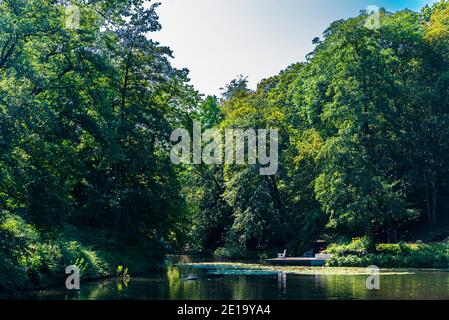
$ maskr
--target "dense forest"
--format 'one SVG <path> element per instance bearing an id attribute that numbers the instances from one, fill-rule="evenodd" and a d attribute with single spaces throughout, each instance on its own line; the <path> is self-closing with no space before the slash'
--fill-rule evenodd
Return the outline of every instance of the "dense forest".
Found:
<path id="1" fill-rule="evenodd" d="M 375 254 L 380 243 L 445 241 L 449 230 L 449 1 L 441 1 L 418 12 L 406 10 L 394 14 L 381 10 L 379 28 L 367 28 L 368 11 L 357 17 L 332 23 L 321 38 L 312 39 L 316 49 L 302 62 L 291 65 L 279 74 L 260 82 L 255 91 L 248 89 L 246 77 L 238 77 L 223 88 L 220 97 L 204 97 L 189 84 L 188 70 L 175 68 L 170 65 L 171 50 L 150 39 L 151 33 L 159 31 L 157 5 L 138 0 L 86 0 L 82 1 L 44 0 L 5 0 L 0 3 L 0 259 L 3 271 L 0 275 L 0 291 L 44 285 L 64 277 L 65 266 L 77 263 L 88 276 L 108 275 L 122 263 L 137 271 L 159 261 L 164 253 L 188 250 L 230 258 L 261 257 L 285 249 L 292 254 L 302 254 L 312 248 L 318 239 L 331 243 L 349 243 L 354 238 L 362 238 L 367 252 Z M 200 121 L 204 128 L 279 129 L 279 168 L 276 176 L 259 175 L 259 165 L 175 165 L 170 161 L 171 131 L 181 127 L 191 130 L 193 121 Z"/>
<path id="2" fill-rule="evenodd" d="M 365 237 L 369 251 L 375 251 L 376 242 L 394 242 L 409 240 L 424 230 L 426 240 L 436 240 L 447 235 L 441 227 L 447 227 L 448 214 L 449 96 L 449 2 L 443 1 L 418 13 L 407 10 L 393 14 L 384 11 L 380 13 L 380 28 L 366 28 L 367 12 L 346 21 L 335 21 L 324 33 L 324 37 L 314 39 L 317 48 L 307 57 L 307 62 L 292 65 L 278 75 L 262 81 L 254 93 L 246 88 L 246 78 L 240 77 L 227 86 L 221 99 L 207 98 L 200 107 L 198 115 L 202 122 L 223 127 L 274 127 L 280 129 L 280 168 L 275 176 L 261 177 L 254 166 L 204 166 L 187 171 L 189 189 L 184 193 L 194 218 L 194 238 L 201 249 L 216 250 L 224 256 L 267 252 L 287 248 L 293 255 L 307 251 L 315 240 L 347 241 L 354 237 Z"/>

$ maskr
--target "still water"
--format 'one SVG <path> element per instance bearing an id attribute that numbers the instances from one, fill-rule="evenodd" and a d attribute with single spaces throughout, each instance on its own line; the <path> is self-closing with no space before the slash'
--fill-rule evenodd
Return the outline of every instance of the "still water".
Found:
<path id="1" fill-rule="evenodd" d="M 205 259 L 184 256 L 167 258 L 167 267 L 165 271 L 151 273 L 145 276 L 132 277 L 128 283 L 121 283 L 116 280 L 104 280 L 91 283 L 81 284 L 81 290 L 75 293 L 69 293 L 63 289 L 55 289 L 36 292 L 27 298 L 36 299 L 71 299 L 94 300 L 139 299 L 173 299 L 180 300 L 203 299 L 222 299 L 226 300 L 253 299 L 257 300 L 270 299 L 371 299 L 449 299 L 449 272 L 429 271 L 414 271 L 409 274 L 381 275 L 381 290 L 366 290 L 366 276 L 360 275 L 303 275 L 287 274 L 268 271 L 259 271 L 240 269 L 229 269 L 221 267 L 201 267 L 184 264 L 195 262 L 204 262 Z"/>

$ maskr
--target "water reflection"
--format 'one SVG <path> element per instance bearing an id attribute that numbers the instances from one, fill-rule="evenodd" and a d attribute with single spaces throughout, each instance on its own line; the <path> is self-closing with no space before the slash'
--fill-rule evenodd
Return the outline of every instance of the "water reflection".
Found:
<path id="1" fill-rule="evenodd" d="M 287 275 L 285 272 L 281 272 L 279 273 L 278 274 L 278 284 L 279 298 L 283 298 L 286 296 L 287 290 Z"/>
<path id="2" fill-rule="evenodd" d="M 91 300 L 118 299 L 171 299 L 175 300 L 220 299 L 230 300 L 251 299 L 257 300 L 266 299 L 449 299 L 449 272 L 417 272 L 413 274 L 391 275 L 381 275 L 381 290 L 366 290 L 366 276 L 360 275 L 298 275 L 274 272 L 243 270 L 226 267 L 207 267 L 197 268 L 182 264 L 194 262 L 205 261 L 205 259 L 182 256 L 168 258 L 166 271 L 152 273 L 143 277 L 133 277 L 126 284 L 115 279 L 96 282 L 97 283 L 82 284 L 80 292 L 68 292 L 63 289 L 50 290 L 34 293 L 28 298 L 37 299 L 87 299 Z"/>

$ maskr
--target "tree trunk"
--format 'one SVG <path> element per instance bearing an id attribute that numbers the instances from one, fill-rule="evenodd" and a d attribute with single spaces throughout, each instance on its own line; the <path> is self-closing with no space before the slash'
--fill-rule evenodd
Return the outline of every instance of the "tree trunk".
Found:
<path id="1" fill-rule="evenodd" d="M 393 222 L 391 218 L 389 218 L 388 221 L 388 243 L 397 243 L 397 232 Z"/>
<path id="2" fill-rule="evenodd" d="M 438 219 L 437 218 L 437 202 L 438 204 L 437 197 L 437 190 L 435 182 L 433 182 L 432 185 L 432 221 L 433 225 L 436 225 Z"/>
<path id="3" fill-rule="evenodd" d="M 426 184 L 425 189 L 426 203 L 427 215 L 428 221 L 430 226 L 432 227 L 433 225 L 432 212 L 431 208 L 430 197 L 428 187 Z"/>
<path id="4" fill-rule="evenodd" d="M 279 214 L 278 219 L 279 219 L 279 223 L 281 226 L 283 239 L 285 246 L 288 242 L 288 239 L 287 234 L 285 218 L 284 214 L 284 208 L 277 185 L 275 178 L 270 179 L 270 177 L 266 176 L 266 177 L 274 205 L 277 210 Z"/>
<path id="5" fill-rule="evenodd" d="M 424 185 L 426 202 L 426 206 L 427 216 L 430 228 L 431 227 L 433 227 L 434 223 L 432 216 L 432 207 L 429 190 L 429 185 L 427 177 L 425 171 L 424 174 Z"/>
<path id="6" fill-rule="evenodd" d="M 376 242 L 373 228 L 371 225 L 368 230 L 368 235 L 367 233 L 368 239 L 368 249 L 367 247 L 368 253 L 376 253 L 377 249 L 376 248 Z"/>

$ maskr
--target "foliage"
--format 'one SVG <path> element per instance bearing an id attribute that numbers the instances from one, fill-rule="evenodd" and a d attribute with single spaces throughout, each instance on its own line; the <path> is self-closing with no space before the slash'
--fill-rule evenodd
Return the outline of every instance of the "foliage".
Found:
<path id="1" fill-rule="evenodd" d="M 367 250 L 367 245 L 359 241 L 348 245 L 333 245 L 325 251 L 334 255 L 327 262 L 328 266 L 365 267 L 373 265 L 383 268 L 424 268 L 445 269 L 449 269 L 449 243 L 429 244 L 420 243 L 414 244 L 401 243 L 397 244 L 378 244 L 376 254 L 370 254 Z"/>
<path id="2" fill-rule="evenodd" d="M 241 76 L 227 85 L 217 106 L 209 97 L 204 103 L 208 108 L 200 109 L 195 116 L 211 126 L 208 116 L 221 131 L 230 128 L 275 128 L 279 130 L 279 169 L 276 175 L 268 177 L 258 175 L 258 165 L 214 167 L 203 166 L 190 172 L 199 172 L 200 178 L 192 178 L 195 197 L 188 190 L 186 199 L 197 215 L 192 215 L 195 226 L 191 235 L 193 239 L 201 239 L 196 245 L 208 252 L 216 251 L 224 256 L 234 256 L 234 248 L 242 248 L 242 252 L 257 254 L 287 250 L 291 255 L 302 254 L 312 248 L 315 240 L 363 237 L 367 240 L 367 252 L 376 253 L 376 243 L 383 241 L 396 242 L 409 236 L 413 225 L 435 228 L 438 222 L 449 218 L 447 213 L 449 134 L 448 91 L 449 53 L 445 34 L 447 27 L 448 1 L 441 1 L 417 13 L 409 10 L 393 13 L 381 10 L 379 29 L 366 28 L 367 11 L 357 17 L 332 23 L 320 39 L 313 40 L 316 47 L 304 63 L 295 64 L 273 77 L 263 80 L 254 92 L 248 89 L 246 78 Z"/>
<path id="3" fill-rule="evenodd" d="M 162 244 L 175 245 L 182 239 L 182 230 L 179 226 L 185 213 L 177 174 L 169 159 L 169 136 L 173 126 L 177 126 L 187 109 L 197 106 L 198 95 L 187 83 L 187 70 L 174 69 L 170 64 L 171 51 L 150 39 L 149 34 L 160 29 L 156 12 L 158 5 L 138 0 L 91 1 L 9 0 L 0 2 L 0 207 L 3 226 L 1 259 L 5 262 L 7 272 L 3 273 L 0 286 L 7 285 L 17 276 L 13 286 L 28 287 L 27 281 L 39 285 L 65 274 L 61 268 L 66 263 L 77 263 L 87 275 L 107 274 L 98 253 L 70 239 L 89 232 L 129 249 L 160 249 Z M 75 11 L 80 13 L 79 25 L 66 22 Z M 151 252 L 153 256 L 161 256 L 160 252 Z"/>
<path id="4" fill-rule="evenodd" d="M 64 283 L 66 275 L 65 268 L 70 265 L 79 266 L 82 279 L 92 279 L 114 275 L 115 271 L 113 267 L 115 261 L 123 261 L 128 263 L 134 272 L 142 272 L 149 268 L 147 264 L 155 263 L 161 258 L 156 255 L 150 257 L 142 251 L 133 251 L 129 248 L 117 246 L 106 245 L 107 239 L 100 236 L 94 237 L 88 232 L 84 235 L 78 232 L 76 238 L 67 238 L 73 236 L 70 230 L 51 236 L 43 234 L 17 216 L 3 213 L 0 223 L 0 261 L 3 267 L 0 277 L 0 291 L 6 296 L 18 290 L 37 288 Z"/>
<path id="5" fill-rule="evenodd" d="M 247 251 L 244 247 L 228 246 L 224 246 L 226 247 L 220 247 L 216 249 L 213 253 L 214 257 L 223 259 L 236 260 L 243 260 L 251 258 L 251 257 Z"/>

